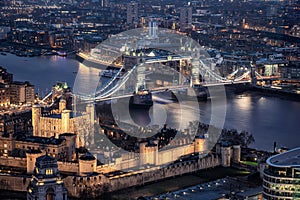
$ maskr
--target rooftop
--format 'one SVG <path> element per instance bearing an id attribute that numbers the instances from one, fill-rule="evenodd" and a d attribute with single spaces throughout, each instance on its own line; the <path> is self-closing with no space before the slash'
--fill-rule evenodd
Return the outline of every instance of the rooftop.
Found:
<path id="1" fill-rule="evenodd" d="M 293 149 L 283 153 L 273 156 L 268 159 L 267 160 L 267 164 L 276 167 L 300 167 L 300 147 Z"/>
<path id="2" fill-rule="evenodd" d="M 54 114 L 44 115 L 43 117 L 55 118 L 59 119 L 63 118 L 61 116 L 61 113 L 57 114 L 53 113 Z M 74 113 L 72 112 L 70 112 L 70 118 L 74 118 Z"/>
<path id="3" fill-rule="evenodd" d="M 53 137 L 48 138 L 46 137 L 30 136 L 28 137 L 24 137 L 26 138 L 22 137 L 17 139 L 19 141 L 30 142 L 34 143 L 45 144 L 60 145 L 63 141 L 63 139 L 57 139 Z"/>

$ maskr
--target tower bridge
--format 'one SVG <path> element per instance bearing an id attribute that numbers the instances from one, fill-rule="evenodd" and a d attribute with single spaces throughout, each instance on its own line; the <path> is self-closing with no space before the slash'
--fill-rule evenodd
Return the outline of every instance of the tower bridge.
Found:
<path id="1" fill-rule="evenodd" d="M 96 101 L 96 102 L 116 99 L 130 97 L 137 93 L 139 88 L 142 88 L 151 92 L 156 93 L 160 91 L 169 90 L 175 91 L 184 89 L 193 88 L 196 86 L 210 87 L 214 86 L 238 84 L 246 84 L 251 83 L 252 78 L 251 75 L 251 67 L 242 70 L 238 69 L 233 72 L 226 77 L 220 75 L 203 61 L 202 60 L 194 61 L 194 65 L 196 65 L 198 73 L 198 76 L 193 75 L 191 71 L 196 69 L 192 67 L 184 70 L 184 66 L 179 65 L 181 62 L 186 61 L 191 62 L 191 56 L 183 56 L 175 55 L 177 56 L 166 55 L 168 56 L 150 57 L 146 57 L 140 62 L 136 64 L 130 69 L 126 71 L 124 65 L 117 69 L 105 83 L 96 89 L 96 91 L 89 96 L 77 94 L 76 96 L 82 100 L 89 101 Z M 167 62 L 178 62 L 179 69 L 175 69 L 170 67 L 165 67 Z M 255 71 L 255 76 L 256 80 L 268 79 L 272 79 L 275 77 L 263 77 Z M 136 85 L 130 88 L 126 82 L 132 82 L 136 80 Z M 153 85 L 149 84 L 149 80 L 155 83 Z M 170 79 L 167 81 L 166 77 Z"/>
<path id="2" fill-rule="evenodd" d="M 192 88 L 196 90 L 200 88 L 224 85 L 250 83 L 255 84 L 257 80 L 269 79 L 273 77 L 263 77 L 255 71 L 252 66 L 238 68 L 226 77 L 220 75 L 217 65 L 222 63 L 223 59 L 220 55 L 212 59 L 204 48 L 190 38 L 173 31 L 165 29 L 159 29 L 150 24 L 148 28 L 136 29 L 124 32 L 110 38 L 102 43 L 91 51 L 90 55 L 78 54 L 82 59 L 82 65 L 87 65 L 87 69 L 81 74 L 89 78 L 84 78 L 74 85 L 81 88 L 75 91 L 75 96 L 84 101 L 104 101 L 108 99 L 115 99 L 134 96 L 141 94 L 145 97 L 145 91 L 151 92 L 158 92 L 168 89 L 173 91 Z M 115 73 L 111 73 L 111 77 L 106 77 L 105 82 L 99 74 L 108 69 L 113 69 Z M 138 92 L 144 91 L 142 94 Z"/>

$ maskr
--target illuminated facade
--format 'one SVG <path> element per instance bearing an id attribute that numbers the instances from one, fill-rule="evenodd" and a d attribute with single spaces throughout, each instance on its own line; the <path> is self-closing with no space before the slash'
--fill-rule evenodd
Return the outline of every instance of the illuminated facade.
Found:
<path id="1" fill-rule="evenodd" d="M 27 192 L 27 200 L 43 199 L 48 200 L 67 200 L 67 191 L 65 187 L 61 177 L 58 170 L 58 166 L 57 162 L 53 157 L 46 155 L 37 158 L 33 175 L 29 186 Z"/>
<path id="2" fill-rule="evenodd" d="M 267 160 L 268 168 L 264 170 L 263 185 L 263 196 L 265 200 L 278 200 L 285 199 L 283 200 L 294 199 L 300 199 L 300 159 L 299 161 L 300 153 L 300 148 L 295 149 L 291 150 L 281 154 L 277 155 L 271 157 Z"/>
<path id="3" fill-rule="evenodd" d="M 10 96 L 11 104 L 16 104 L 29 103 L 33 103 L 34 101 L 34 86 L 32 85 L 28 82 L 23 82 L 15 81 L 11 83 L 10 88 Z"/>
<path id="4" fill-rule="evenodd" d="M 94 128 L 89 124 L 90 120 L 94 120 L 94 107 L 87 107 L 86 112 L 75 117 L 74 114 L 71 110 L 66 109 L 66 104 L 65 100 L 61 100 L 59 104 L 59 110 L 55 113 L 42 113 L 42 109 L 40 105 L 34 105 L 32 108 L 32 116 L 33 136 L 46 137 L 53 137 L 58 138 L 60 134 L 67 133 L 80 133 L 83 135 L 77 135 L 76 143 L 77 147 L 81 146 L 85 144 L 85 142 L 93 142 L 92 135 Z M 87 136 L 91 136 L 91 138 L 87 139 Z"/>

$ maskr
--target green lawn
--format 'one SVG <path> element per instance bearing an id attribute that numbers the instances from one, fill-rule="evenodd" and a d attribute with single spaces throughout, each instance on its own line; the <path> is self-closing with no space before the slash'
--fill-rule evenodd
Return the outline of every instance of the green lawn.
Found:
<path id="1" fill-rule="evenodd" d="M 227 176 L 233 177 L 236 176 L 245 176 L 250 174 L 251 173 L 243 170 L 236 169 L 234 168 L 216 167 L 216 168 L 204 170 L 198 172 L 195 174 L 201 178 L 205 179 L 207 182 L 212 181 L 218 179 L 224 178 Z"/>
<path id="2" fill-rule="evenodd" d="M 247 165 L 255 167 L 259 166 L 258 165 L 258 163 L 257 162 L 249 161 L 240 161 L 241 163 Z"/>
<path id="3" fill-rule="evenodd" d="M 110 199 L 121 199 L 119 200 L 135 199 L 140 196 L 151 196 L 169 192 L 195 185 L 201 184 L 202 183 L 211 181 L 226 177 L 227 176 L 243 176 L 251 174 L 246 171 L 240 170 L 233 168 L 216 167 L 216 168 L 204 170 L 192 174 L 180 176 L 156 182 L 142 186 L 131 188 L 121 191 L 112 194 Z"/>
<path id="4" fill-rule="evenodd" d="M 184 176 L 180 176 L 173 178 L 167 179 L 162 181 L 156 182 L 142 186 L 137 187 L 128 189 L 124 191 L 117 192 L 117 194 L 113 194 L 110 199 L 126 200 L 131 199 L 135 199 L 140 196 L 151 196 L 172 191 L 179 190 L 179 189 L 199 184 L 206 182 L 205 179 L 203 179 L 197 176 L 193 175 L 182 175 Z"/>

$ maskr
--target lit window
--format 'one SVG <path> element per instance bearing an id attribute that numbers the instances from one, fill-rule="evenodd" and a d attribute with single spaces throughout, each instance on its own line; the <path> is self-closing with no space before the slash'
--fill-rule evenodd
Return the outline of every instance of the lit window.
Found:
<path id="1" fill-rule="evenodd" d="M 46 169 L 46 175 L 50 175 L 53 174 L 53 170 L 51 169 Z"/>
<path id="2" fill-rule="evenodd" d="M 4 144 L 4 148 L 7 148 L 7 144 Z"/>

